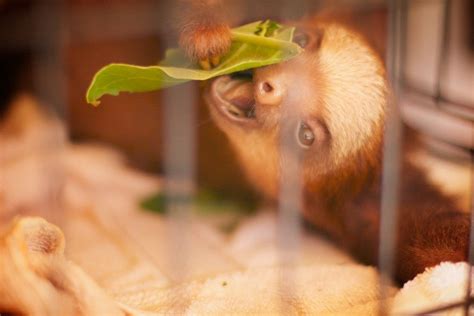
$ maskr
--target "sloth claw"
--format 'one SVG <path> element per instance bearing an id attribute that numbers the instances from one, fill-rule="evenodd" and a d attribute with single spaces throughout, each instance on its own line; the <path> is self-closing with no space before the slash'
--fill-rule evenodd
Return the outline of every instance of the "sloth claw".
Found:
<path id="1" fill-rule="evenodd" d="M 210 70 L 212 67 L 211 68 L 211 63 L 209 59 L 209 58 L 205 59 L 199 61 L 199 65 L 200 65 L 202 69 L 206 70 Z"/>
<path id="2" fill-rule="evenodd" d="M 212 66 L 217 67 L 219 65 L 221 58 L 220 56 L 214 56 L 210 58 Z"/>
<path id="3" fill-rule="evenodd" d="M 199 60 L 199 64 L 203 70 L 209 70 L 211 69 L 218 66 L 221 60 L 221 57 L 219 56 L 214 56 L 212 57 Z"/>

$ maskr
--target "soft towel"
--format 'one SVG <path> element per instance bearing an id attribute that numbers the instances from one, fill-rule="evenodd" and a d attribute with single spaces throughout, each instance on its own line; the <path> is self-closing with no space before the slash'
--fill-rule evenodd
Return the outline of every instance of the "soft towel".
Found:
<path id="1" fill-rule="evenodd" d="M 56 121 L 44 124 L 45 117 L 39 114 L 30 115 L 35 101 L 27 96 L 17 102 L 20 109 L 13 117 L 22 128 L 8 128 L 23 131 L 14 137 L 4 128 L 0 130 L 0 169 L 0 222 L 5 223 L 18 209 L 40 215 L 56 223 L 64 233 L 66 244 L 65 255 L 70 261 L 61 260 L 73 266 L 61 268 L 81 276 L 78 284 L 89 284 L 97 297 L 103 297 L 111 311 L 110 300 L 132 315 L 168 314 L 210 315 L 235 314 L 311 314 L 370 315 L 378 313 L 379 303 L 378 273 L 375 268 L 359 264 L 329 241 L 313 232 L 302 231 L 298 248 L 286 253 L 277 247 L 277 220 L 275 211 L 263 211 L 243 221 L 231 235 L 225 234 L 198 216 L 189 216 L 186 222 L 145 212 L 138 207 L 137 200 L 160 188 L 160 178 L 128 168 L 121 154 L 99 145 L 74 145 L 65 140 L 61 124 Z M 465 296 L 467 269 L 466 263 L 444 263 L 426 271 L 408 283 L 400 290 L 393 286 L 389 287 L 385 304 L 395 313 L 419 312 L 444 304 L 460 300 Z M 51 204 L 61 208 L 61 212 L 49 213 Z M 463 309 L 459 308 L 446 313 L 461 313 Z M 31 220 L 27 216 L 19 222 Z M 8 231 L 2 240 L 9 238 Z"/>

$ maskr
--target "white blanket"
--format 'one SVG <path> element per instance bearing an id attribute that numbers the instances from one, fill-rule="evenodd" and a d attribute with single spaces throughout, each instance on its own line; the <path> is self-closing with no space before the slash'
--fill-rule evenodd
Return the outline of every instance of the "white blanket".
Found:
<path id="1" fill-rule="evenodd" d="M 317 234 L 303 231 L 298 249 L 290 253 L 277 248 L 277 235 L 276 214 L 266 210 L 244 220 L 231 235 L 224 234 L 202 218 L 191 216 L 185 226 L 178 220 L 144 212 L 137 207 L 138 199 L 159 189 L 160 178 L 129 169 L 120 154 L 100 146 L 74 145 L 64 140 L 61 127 L 57 124 L 41 124 L 42 116 L 35 116 L 21 136 L 13 139 L 0 129 L 0 146 L 5 149 L 0 156 L 0 218 L 6 218 L 16 210 L 52 205 L 51 201 L 61 200 L 61 214 L 59 218 L 45 212 L 44 216 L 58 222 L 66 237 L 66 255 L 96 281 L 99 286 L 123 308 L 132 314 L 189 314 L 193 315 L 268 314 L 312 314 L 369 315 L 378 313 L 379 303 L 378 273 L 375 268 L 358 264 L 348 255 Z M 384 303 L 395 313 L 415 312 L 463 299 L 466 287 L 467 265 L 463 263 L 444 263 L 427 271 L 408 283 L 400 290 L 392 286 Z M 34 101 L 26 97 L 19 103 L 31 105 Z M 463 309 L 459 308 L 448 313 L 461 313 Z M 41 132 L 48 126 L 57 130 Z M 45 143 L 53 146 L 37 146 Z"/>

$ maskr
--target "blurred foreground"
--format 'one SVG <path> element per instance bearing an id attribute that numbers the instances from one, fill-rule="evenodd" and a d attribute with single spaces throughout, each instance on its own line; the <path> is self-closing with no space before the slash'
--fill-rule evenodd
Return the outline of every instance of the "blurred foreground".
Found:
<path id="1" fill-rule="evenodd" d="M 178 218 L 144 212 L 139 206 L 140 199 L 160 188 L 160 179 L 127 167 L 121 155 L 102 146 L 71 144 L 64 135 L 64 128 L 59 121 L 41 111 L 35 99 L 27 95 L 20 95 L 15 100 L 0 129 L 0 225 L 4 227 L 0 243 L 0 311 L 17 312 L 40 315 L 62 315 L 66 314 L 101 315 L 105 314 L 149 315 L 154 313 L 191 314 L 261 313 L 378 314 L 379 293 L 376 269 L 355 263 L 350 257 L 313 232 L 303 231 L 299 248 L 288 253 L 277 247 L 277 220 L 275 212 L 260 211 L 254 216 L 237 219 L 236 227 L 230 234 L 218 229 L 212 220 L 194 215 Z M 400 291 L 392 286 L 388 303 L 394 303 L 394 312 L 411 312 L 460 299 L 464 296 L 466 265 L 446 263 L 427 271 Z M 465 188 L 463 174 L 469 175 L 462 166 L 450 167 L 449 172 L 454 180 L 447 189 L 453 191 Z M 53 225 L 40 218 L 25 215 L 40 216 L 57 225 Z"/>

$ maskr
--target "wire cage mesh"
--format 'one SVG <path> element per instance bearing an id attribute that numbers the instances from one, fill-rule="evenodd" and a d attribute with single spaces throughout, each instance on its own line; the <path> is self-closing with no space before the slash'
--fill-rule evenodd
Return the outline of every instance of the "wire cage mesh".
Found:
<path id="1" fill-rule="evenodd" d="M 402 121 L 427 136 L 428 142 L 440 148 L 449 147 L 448 154 L 470 155 L 471 166 L 474 160 L 474 144 L 473 51 L 463 47 L 473 38 L 473 28 L 464 27 L 472 17 L 466 7 L 474 8 L 471 0 L 390 0 L 385 3 L 378 1 L 339 1 L 340 8 L 350 3 L 357 12 L 377 9 L 386 13 L 386 66 L 393 93 L 390 105 L 392 115 L 387 120 L 384 149 L 379 259 L 381 298 L 388 296 L 386 289 L 394 270 L 396 231 L 394 223 L 398 221 L 398 189 L 400 182 L 400 168 Z M 0 22 L 0 49 L 4 51 L 28 50 L 31 55 L 33 73 L 32 78 L 35 93 L 41 95 L 66 124 L 67 129 L 74 128 L 74 122 L 67 124 L 78 114 L 68 107 L 74 85 L 67 84 L 71 69 L 67 64 L 66 51 L 77 44 L 118 39 L 128 40 L 138 37 L 159 38 L 163 46 L 168 46 L 168 24 L 156 21 L 165 21 L 171 6 L 170 2 L 147 1 L 119 3 L 111 8 L 95 3 L 91 5 L 71 5 L 66 1 L 35 1 L 9 15 Z M 180 252 L 169 250 L 169 262 L 180 270 L 186 270 L 187 250 L 192 247 L 192 239 L 185 233 L 197 188 L 196 179 L 198 172 L 196 131 L 198 127 L 195 100 L 199 98 L 196 86 L 189 84 L 165 91 L 160 97 L 163 106 L 160 150 L 163 154 L 161 171 L 166 175 L 165 190 L 169 211 L 177 220 L 168 237 L 171 244 L 179 245 Z M 301 182 L 299 166 L 290 164 L 283 171 L 279 199 L 278 218 L 279 248 L 289 251 L 298 248 L 301 220 L 294 210 L 301 208 Z M 278 15 L 291 17 L 311 9 L 325 7 L 328 3 L 305 1 L 283 1 Z M 418 314 L 429 314 L 461 307 L 469 315 L 473 298 L 471 294 L 471 271 L 467 271 L 466 300 L 422 311 Z M 469 263 L 474 264 L 474 240 L 471 233 Z M 388 306 L 380 304 L 380 314 L 388 314 Z M 286 138 L 281 138 L 281 150 L 285 150 Z M 287 306 L 281 305 L 281 312 L 285 314 Z M 293 275 L 284 275 L 280 277 L 291 279 Z M 464 82 L 461 88 L 457 82 Z M 473 196 L 471 183 L 471 201 Z M 293 290 L 285 286 L 286 291 Z"/>
<path id="2" fill-rule="evenodd" d="M 397 73 L 392 75 L 392 80 L 395 84 L 402 116 L 405 123 L 427 136 L 426 142 L 449 155 L 462 155 L 471 160 L 470 211 L 473 215 L 473 183 L 472 179 L 473 145 L 474 136 L 473 125 L 474 94 L 472 92 L 473 76 L 473 62 L 472 47 L 468 46 L 473 36 L 473 31 L 469 24 L 472 19 L 472 1 L 448 1 L 398 1 L 399 14 L 394 19 L 398 19 L 398 30 L 391 33 L 398 41 L 392 51 L 397 53 L 396 61 Z M 472 294 L 471 290 L 472 272 L 470 267 L 466 273 L 466 297 L 464 301 L 433 308 L 420 312 L 420 314 L 440 313 L 462 307 L 466 315 L 472 314 Z M 471 215 L 471 235 L 469 251 L 469 264 L 473 264 L 472 231 L 473 219 Z M 392 9 L 392 15 L 397 10 Z"/>

